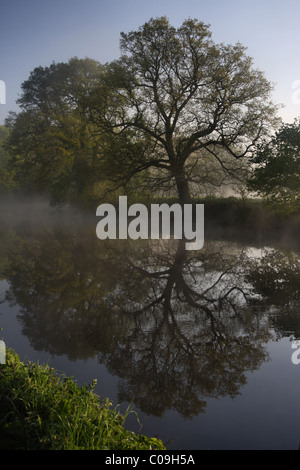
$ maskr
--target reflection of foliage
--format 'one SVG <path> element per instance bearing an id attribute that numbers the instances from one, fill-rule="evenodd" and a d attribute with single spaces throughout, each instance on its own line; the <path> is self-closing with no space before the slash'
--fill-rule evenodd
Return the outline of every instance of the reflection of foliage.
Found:
<path id="1" fill-rule="evenodd" d="M 172 407 L 187 417 L 203 412 L 206 405 L 204 398 L 226 396 L 235 397 L 239 392 L 240 387 L 246 383 L 245 370 L 254 370 L 266 358 L 261 343 L 267 339 L 267 333 L 260 322 L 256 331 L 251 331 L 251 322 L 239 322 L 244 335 L 238 336 L 234 320 L 231 324 L 234 332 L 230 332 L 230 321 L 227 319 L 215 321 L 194 313 L 176 319 L 173 314 L 170 319 L 167 315 L 152 315 L 152 326 L 146 316 L 139 317 L 134 328 L 126 338 L 126 343 L 116 351 L 111 350 L 101 355 L 107 366 L 122 378 L 120 399 L 129 401 L 134 395 L 135 401 L 144 411 L 161 416 L 166 408 Z"/>
<path id="2" fill-rule="evenodd" d="M 29 233 L 11 254 L 11 260 L 9 268 L 5 272 L 7 279 L 11 282 L 11 287 L 7 294 L 9 300 L 23 307 L 22 317 L 24 325 L 24 333 L 30 337 L 36 349 L 48 349 L 52 353 L 61 354 L 68 351 L 71 358 L 88 357 L 94 354 L 94 348 L 90 349 L 87 339 L 88 335 L 93 334 L 94 327 L 103 321 L 99 313 L 103 296 L 113 282 L 113 275 L 108 277 L 106 273 L 105 257 L 95 256 L 96 250 L 85 250 L 81 240 L 59 231 L 55 233 L 39 233 L 37 237 Z M 87 246 L 91 246 L 89 237 L 85 237 Z"/>
<path id="3" fill-rule="evenodd" d="M 116 351 L 102 353 L 101 358 L 109 368 L 123 378 L 121 389 L 121 398 L 128 401 L 133 396 L 143 410 L 160 416 L 170 405 L 187 417 L 205 410 L 206 403 L 203 398 L 229 395 L 233 397 L 239 393 L 239 388 L 246 382 L 245 370 L 254 370 L 266 357 L 261 344 L 269 337 L 264 321 L 241 310 L 241 299 L 236 294 L 242 291 L 234 282 L 233 275 L 237 274 L 239 263 L 235 257 L 209 251 L 195 259 L 187 260 L 179 245 L 170 267 L 153 272 L 153 265 L 148 273 L 145 269 L 138 268 L 142 278 L 148 279 L 148 292 L 154 292 L 151 297 L 144 296 L 144 305 L 135 305 L 135 310 L 130 310 L 135 317 L 135 324 L 126 337 L 126 343 Z M 158 283 L 158 279 L 164 279 L 165 283 Z"/>
<path id="4" fill-rule="evenodd" d="M 241 281 L 241 265 L 246 256 L 229 247 L 207 244 L 206 249 L 187 255 L 182 246 L 160 241 L 147 242 L 111 241 L 100 242 L 89 228 L 82 229 L 74 226 L 71 230 L 49 228 L 38 232 L 20 230 L 18 243 L 16 231 L 14 247 L 9 251 L 9 260 L 4 273 L 11 285 L 6 298 L 20 305 L 23 331 L 36 349 L 49 351 L 54 354 L 66 354 L 73 360 L 97 356 L 111 372 L 121 377 L 120 400 L 134 400 L 144 411 L 160 416 L 169 407 L 188 417 L 205 410 L 207 397 L 236 396 L 246 380 L 245 372 L 256 369 L 267 358 L 263 346 L 268 339 L 267 323 L 258 315 L 253 315 L 246 307 L 247 292 Z"/>
<path id="5" fill-rule="evenodd" d="M 291 304 L 300 299 L 300 259 L 298 255 L 292 252 L 286 253 L 278 251 L 272 251 L 266 253 L 259 262 L 253 263 L 252 268 L 247 277 L 248 281 L 252 284 L 256 293 L 261 295 L 264 303 L 266 302 L 277 305 L 284 305 Z"/>
<path id="6" fill-rule="evenodd" d="M 298 254 L 293 252 L 288 252 L 274 251 L 267 250 L 260 260 L 253 262 L 249 265 L 250 269 L 246 277 L 251 284 L 256 295 L 255 300 L 256 305 L 262 304 L 269 309 L 269 315 L 270 323 L 274 329 L 277 338 L 288 337 L 300 338 L 300 321 L 299 312 L 300 290 L 300 258 Z"/>

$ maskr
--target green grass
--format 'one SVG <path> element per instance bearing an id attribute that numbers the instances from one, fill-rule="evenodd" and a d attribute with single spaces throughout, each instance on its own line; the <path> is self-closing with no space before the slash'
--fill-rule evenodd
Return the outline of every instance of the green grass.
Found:
<path id="1" fill-rule="evenodd" d="M 42 449 L 63 450 L 164 450 L 163 442 L 155 438 L 151 438 L 126 430 L 124 426 L 127 417 L 130 411 L 122 414 L 107 400 L 101 400 L 94 391 L 95 382 L 90 386 L 79 387 L 72 378 L 61 377 L 50 366 L 33 363 L 22 363 L 16 353 L 11 350 L 7 350 L 6 364 L 0 366 L 0 449 L 15 449 L 38 450 Z"/>

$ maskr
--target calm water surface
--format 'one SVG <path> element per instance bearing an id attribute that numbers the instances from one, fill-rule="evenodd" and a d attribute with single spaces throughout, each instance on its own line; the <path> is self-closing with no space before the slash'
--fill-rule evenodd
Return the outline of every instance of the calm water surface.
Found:
<path id="1" fill-rule="evenodd" d="M 39 208 L 35 211 L 24 208 L 18 212 L 7 210 L 2 213 L 0 260 L 1 279 L 0 286 L 1 299 L 0 314 L 1 338 L 25 360 L 46 362 L 64 374 L 73 376 L 80 385 L 98 379 L 96 390 L 101 397 L 108 397 L 123 410 L 130 402 L 139 415 L 140 423 L 131 415 L 126 425 L 137 432 L 161 438 L 169 449 L 297 449 L 300 441 L 300 367 L 295 340 L 300 339 L 300 256 L 297 243 L 257 237 L 228 236 L 208 228 L 203 249 L 196 252 L 186 252 L 180 241 L 99 241 L 95 234 L 96 219 L 65 212 L 49 214 Z"/>

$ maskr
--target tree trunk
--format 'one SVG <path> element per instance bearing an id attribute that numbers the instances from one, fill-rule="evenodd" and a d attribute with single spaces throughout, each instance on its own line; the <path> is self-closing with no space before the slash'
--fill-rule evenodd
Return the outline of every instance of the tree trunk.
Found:
<path id="1" fill-rule="evenodd" d="M 181 172 L 176 174 L 175 178 L 176 184 L 181 206 L 182 206 L 182 226 L 184 231 L 185 229 L 186 219 L 188 224 L 192 223 L 192 227 L 195 231 L 195 222 L 194 213 L 195 213 L 194 206 L 192 209 L 192 220 L 189 220 L 189 216 L 186 215 L 184 208 L 184 204 L 188 204 L 192 205 L 192 200 L 189 188 L 188 180 L 186 179 L 183 168 Z M 184 238 L 185 240 L 185 235 Z"/>
<path id="2" fill-rule="evenodd" d="M 188 182 L 185 177 L 184 173 L 182 172 L 181 174 L 177 174 L 175 177 L 176 185 L 181 204 L 191 204 L 192 202 L 188 184 Z"/>

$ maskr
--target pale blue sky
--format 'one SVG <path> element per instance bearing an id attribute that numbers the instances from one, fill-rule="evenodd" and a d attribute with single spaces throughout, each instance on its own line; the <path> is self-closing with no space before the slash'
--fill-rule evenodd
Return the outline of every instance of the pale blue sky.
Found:
<path id="1" fill-rule="evenodd" d="M 16 108 L 15 103 L 21 90 L 20 85 L 38 65 L 47 66 L 53 62 L 68 61 L 72 56 L 89 57 L 103 63 L 119 57 L 119 46 L 120 32 L 136 29 L 152 17 L 166 15 L 174 26 L 178 26 L 188 17 L 195 18 L 210 24 L 213 38 L 216 42 L 233 43 L 240 42 L 247 47 L 248 54 L 253 57 L 255 66 L 265 72 L 266 77 L 276 85 L 273 101 L 285 104 L 285 109 L 280 113 L 285 121 L 292 122 L 294 118 L 300 116 L 300 105 L 292 100 L 293 92 L 292 83 L 300 78 L 300 29 L 299 25 L 300 13 L 300 0 L 275 1 L 267 0 L 216 0 L 212 1 L 195 0 L 5 0 L 0 0 L 0 79 L 6 82 L 6 104 L 0 104 L 0 123 L 2 123 L 8 112 Z"/>

